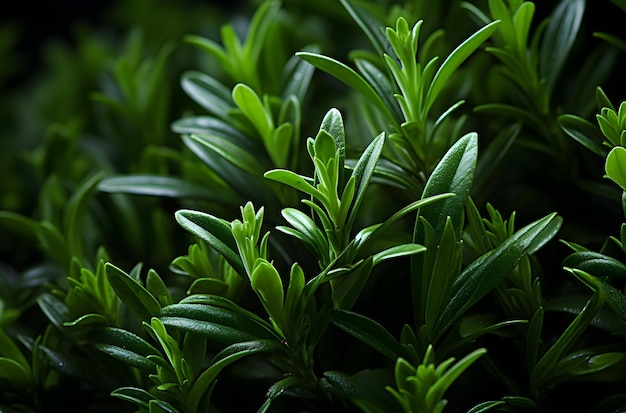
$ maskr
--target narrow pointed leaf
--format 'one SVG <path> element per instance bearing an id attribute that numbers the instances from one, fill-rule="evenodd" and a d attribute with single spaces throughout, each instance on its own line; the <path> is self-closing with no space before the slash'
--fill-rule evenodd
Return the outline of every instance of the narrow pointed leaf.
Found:
<path id="1" fill-rule="evenodd" d="M 433 227 L 438 235 L 442 233 L 447 217 L 451 218 L 453 226 L 458 231 L 466 202 L 472 187 L 478 153 L 477 133 L 470 133 L 458 140 L 446 153 L 432 173 L 424 189 L 422 197 L 424 198 L 443 193 L 452 193 L 456 196 L 444 200 L 444 202 L 430 205 L 419 208 L 419 216 L 425 218 Z M 422 244 L 424 240 L 423 229 L 417 220 L 414 236 L 414 242 Z"/>
<path id="2" fill-rule="evenodd" d="M 426 102 L 423 110 L 427 113 L 431 107 L 448 80 L 460 65 L 477 49 L 491 36 L 499 24 L 499 21 L 493 21 L 476 32 L 455 49 L 442 64 L 431 83 L 426 96 Z"/>
<path id="3" fill-rule="evenodd" d="M 217 135 L 200 134 L 202 135 L 191 135 L 190 138 L 207 147 L 233 165 L 253 176 L 261 176 L 268 168 L 267 166 L 258 161 L 264 158 L 257 153 L 251 152 L 237 144 L 227 137 L 215 136 Z"/>
<path id="4" fill-rule="evenodd" d="M 585 251 L 581 252 L 576 252 L 568 256 L 563 262 L 563 266 L 575 268 L 582 270 L 597 277 L 608 277 L 614 279 L 626 279 L 626 265 L 620 261 L 616 259 L 597 252 L 589 251 Z"/>
<path id="5" fill-rule="evenodd" d="M 355 187 L 355 193 L 350 214 L 348 218 L 347 228 L 350 229 L 354 223 L 361 204 L 365 196 L 366 190 L 370 182 L 383 149 L 385 138 L 382 133 L 371 142 L 361 155 L 353 171 L 352 175 L 356 178 Z"/>
<path id="6" fill-rule="evenodd" d="M 187 303 L 178 303 L 162 308 L 158 315 L 162 320 L 165 318 L 186 318 L 192 320 L 207 322 L 219 326 L 232 328 L 252 335 L 258 338 L 274 338 L 273 333 L 264 325 L 257 323 L 255 319 L 251 319 L 244 314 L 233 309 L 201 304 Z"/>
<path id="7" fill-rule="evenodd" d="M 140 369 L 145 372 L 150 373 L 154 372 L 156 367 L 155 363 L 147 358 L 149 356 L 162 354 L 156 348 L 138 336 L 128 331 L 118 328 L 106 327 L 104 328 L 98 328 L 88 335 L 89 340 L 95 348 L 126 364 Z"/>
<path id="8" fill-rule="evenodd" d="M 298 102 L 303 102 L 315 71 L 315 67 L 309 63 L 295 56 L 294 56 L 287 62 L 283 76 L 285 85 L 282 94 L 283 99 L 287 99 L 291 95 L 295 96 Z M 308 47 L 306 51 L 314 53 L 319 53 L 319 47 Z"/>
<path id="9" fill-rule="evenodd" d="M 605 157 L 607 154 L 607 148 L 602 145 L 604 138 L 596 125 L 595 125 L 583 118 L 573 115 L 569 115 L 565 114 L 558 117 L 558 123 L 562 130 L 585 147 L 601 157 Z"/>
<path id="10" fill-rule="evenodd" d="M 266 394 L 266 399 L 261 408 L 256 412 L 259 413 L 267 412 L 273 400 L 277 398 L 286 391 L 293 387 L 296 387 L 301 384 L 306 385 L 307 381 L 304 377 L 291 376 L 287 376 L 272 385 L 268 390 Z"/>
<path id="11" fill-rule="evenodd" d="M 230 90 L 215 79 L 205 74 L 195 71 L 187 71 L 181 77 L 181 84 L 182 88 L 187 94 L 191 98 L 210 113 L 222 119 L 227 119 L 230 111 L 234 104 L 232 100 Z"/>
<path id="12" fill-rule="evenodd" d="M 606 159 L 605 166 L 606 175 L 613 181 L 620 186 L 626 192 L 626 148 L 619 146 L 615 146 L 609 153 Z"/>
<path id="13" fill-rule="evenodd" d="M 582 270 L 566 268 L 585 284 L 595 291 L 600 291 L 605 298 L 606 305 L 621 319 L 622 323 L 620 331 L 624 331 L 626 327 L 626 295 L 616 288 L 605 281 L 597 277 Z"/>
<path id="14" fill-rule="evenodd" d="M 377 107 L 385 117 L 394 122 L 396 121 L 393 116 L 381 98 L 366 80 L 352 69 L 344 64 L 329 57 L 313 53 L 305 52 L 299 52 L 296 55 L 302 58 L 315 66 L 319 69 L 335 77 L 363 95 L 367 99 Z"/>
<path id="15" fill-rule="evenodd" d="M 552 90 L 560 72 L 573 45 L 578 33 L 584 13 L 586 4 L 586 0 L 562 0 L 555 9 L 543 36 L 539 54 L 539 63 L 538 70 L 541 78 L 545 79 L 548 90 Z"/>
<path id="16" fill-rule="evenodd" d="M 331 312 L 331 322 L 338 327 L 371 347 L 392 360 L 396 359 L 403 356 L 404 351 L 400 343 L 379 323 L 363 315 L 348 310 L 336 309 Z"/>
<path id="17" fill-rule="evenodd" d="M 7 382 L 12 383 L 16 385 L 26 386 L 29 384 L 30 378 L 29 372 L 27 371 L 25 367 L 16 361 L 10 358 L 0 357 L 0 378 L 3 382 Z"/>
<path id="18" fill-rule="evenodd" d="M 230 223 L 208 214 L 197 211 L 187 210 L 180 210 L 175 213 L 176 221 L 185 229 L 209 244 L 213 248 L 224 257 L 237 273 L 245 277 L 246 273 L 241 258 L 238 253 L 236 241 L 232 233 Z"/>
<path id="19" fill-rule="evenodd" d="M 109 193 L 121 193 L 162 197 L 175 198 L 198 198 L 212 200 L 222 203 L 222 195 L 215 191 L 211 191 L 204 187 L 179 178 L 166 176 L 148 175 L 121 175 L 103 179 L 98 186 L 98 191 Z"/>
<path id="20" fill-rule="evenodd" d="M 141 407 L 148 408 L 149 403 L 156 397 L 145 390 L 139 388 L 129 387 L 121 387 L 116 389 L 111 392 L 111 396 L 136 404 Z"/>
<path id="21" fill-rule="evenodd" d="M 309 182 L 308 178 L 297 174 L 289 170 L 275 169 L 265 173 L 264 176 L 267 178 L 284 184 L 300 191 L 308 194 L 318 199 L 326 199 L 325 195 L 323 194 Z"/>
<path id="22" fill-rule="evenodd" d="M 357 68 L 363 76 L 381 98 L 394 117 L 396 125 L 400 125 L 403 122 L 404 118 L 398 102 L 394 96 L 397 93 L 387 75 L 375 65 L 367 60 L 358 58 L 354 60 Z"/>
<path id="23" fill-rule="evenodd" d="M 215 380 L 220 372 L 227 366 L 248 355 L 265 352 L 275 352 L 282 349 L 282 343 L 272 340 L 255 340 L 253 341 L 236 343 L 229 346 L 216 355 L 211 362 L 210 366 L 197 378 L 192 387 L 188 397 L 188 405 L 192 411 L 196 411 L 197 407 L 211 385 Z"/>
<path id="24" fill-rule="evenodd" d="M 522 257 L 526 253 L 536 238 L 542 236 L 543 231 L 550 227 L 550 223 L 555 219 L 557 214 L 553 213 L 519 230 L 498 247 L 492 251 L 478 258 L 464 269 L 452 286 L 452 295 L 448 304 L 443 310 L 440 318 L 436 324 L 433 332 L 436 337 L 440 336 L 466 311 L 488 293 L 518 264 Z"/>
<path id="25" fill-rule="evenodd" d="M 274 202 L 272 194 L 265 190 L 264 182 L 261 178 L 245 173 L 240 169 L 229 162 L 213 150 L 188 136 L 183 136 L 182 140 L 185 144 L 196 156 L 229 185 L 230 189 L 245 199 L 249 199 L 256 204 L 269 205 Z M 232 206 L 237 206 L 239 201 Z M 249 189 L 254 187 L 254 191 Z"/>
<path id="26" fill-rule="evenodd" d="M 237 84 L 232 93 L 233 99 L 237 105 L 256 128 L 264 140 L 268 140 L 270 137 L 274 128 L 274 123 L 270 115 L 267 111 L 260 99 L 254 90 L 245 84 Z"/>
<path id="27" fill-rule="evenodd" d="M 351 16 L 355 22 L 359 25 L 370 41 L 378 55 L 388 54 L 389 55 L 394 55 L 388 41 L 384 34 L 383 30 L 384 24 L 376 20 L 374 16 L 373 16 L 362 7 L 349 0 L 340 0 L 341 3 Z"/>
<path id="28" fill-rule="evenodd" d="M 389 379 L 382 370 L 364 370 L 352 376 L 347 375 L 346 373 L 335 371 L 328 371 L 324 372 L 324 377 L 338 394 L 359 408 L 360 411 L 371 413 L 398 413 L 402 411 L 399 404 L 394 400 L 392 395 L 385 388 L 385 384 L 391 384 Z"/>
<path id="29" fill-rule="evenodd" d="M 410 244 L 410 243 L 389 248 L 377 253 L 373 257 L 373 267 L 380 263 L 387 260 L 407 256 L 414 255 L 425 251 L 427 249 L 423 246 L 418 244 Z"/>
<path id="30" fill-rule="evenodd" d="M 63 221 L 68 247 L 73 256 L 77 256 L 81 259 L 86 259 L 85 242 L 85 229 L 86 215 L 89 202 L 96 191 L 97 186 L 103 177 L 104 173 L 97 173 L 86 180 L 71 197 L 66 208 Z"/>
<path id="31" fill-rule="evenodd" d="M 105 263 L 105 269 L 106 275 L 112 287 L 122 301 L 140 320 L 147 321 L 157 314 L 161 308 L 159 303 L 153 295 L 142 285 L 136 280 L 122 270 L 110 263 Z"/>
<path id="32" fill-rule="evenodd" d="M 11 359 L 26 369 L 28 368 L 29 364 L 27 360 L 23 354 L 15 343 L 11 338 L 4 330 L 5 329 L 0 328 L 0 356 L 5 356 L 10 359 Z"/>

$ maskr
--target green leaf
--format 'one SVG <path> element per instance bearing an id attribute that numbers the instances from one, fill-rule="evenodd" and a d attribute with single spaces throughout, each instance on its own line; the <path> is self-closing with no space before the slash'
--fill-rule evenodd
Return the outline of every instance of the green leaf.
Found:
<path id="1" fill-rule="evenodd" d="M 525 320 L 513 320 L 494 323 L 493 316 L 485 314 L 473 314 L 460 320 L 458 328 L 460 337 L 466 340 L 473 340 L 485 334 L 494 332 L 498 330 L 509 326 L 522 324 L 528 322 Z"/>
<path id="2" fill-rule="evenodd" d="M 69 310 L 65 304 L 58 298 L 50 293 L 42 293 L 37 299 L 37 303 L 42 311 L 53 325 L 60 329 L 63 329 L 65 323 L 69 321 Z"/>
<path id="3" fill-rule="evenodd" d="M 268 329 L 267 325 L 258 323 L 256 319 L 250 319 L 247 314 L 236 310 L 235 308 L 226 308 L 217 306 L 195 303 L 177 303 L 162 308 L 158 315 L 166 325 L 173 325 L 168 321 L 174 319 L 187 319 L 195 321 L 204 322 L 215 325 L 215 329 L 223 328 L 230 331 L 235 334 L 234 330 L 240 331 L 244 333 L 252 338 L 259 338 L 270 339 L 275 337 L 272 331 Z M 218 334 L 226 336 L 226 331 L 217 331 Z M 229 344 L 234 343 L 230 339 L 225 341 Z M 207 333 L 211 327 L 207 327 Z"/>
<path id="4" fill-rule="evenodd" d="M 602 143 L 604 138 L 598 129 L 598 127 L 585 119 L 574 115 L 569 115 L 565 114 L 558 117 L 558 122 L 561 129 L 566 133 L 585 147 L 601 157 L 606 157 L 607 153 L 607 148 Z"/>
<path id="5" fill-rule="evenodd" d="M 493 34 L 500 22 L 494 21 L 477 31 L 454 50 L 442 64 L 435 75 L 427 91 L 424 108 L 424 113 L 428 113 L 431 107 L 448 80 L 460 65 Z"/>
<path id="6" fill-rule="evenodd" d="M 390 394 L 385 389 L 385 384 L 388 384 L 388 379 L 381 370 L 376 370 L 372 371 L 366 370 L 350 376 L 342 372 L 332 371 L 328 371 L 324 372 L 324 377 L 330 384 L 335 391 L 344 398 L 358 407 L 360 411 L 371 413 L 395 413 L 401 411 L 400 406 L 395 402 Z"/>
<path id="7" fill-rule="evenodd" d="M 354 239 L 355 247 L 355 253 L 359 251 L 366 243 L 380 234 L 391 226 L 400 219 L 410 213 L 418 209 L 448 198 L 454 197 L 455 195 L 451 193 L 443 193 L 423 198 L 408 205 L 395 213 L 380 224 L 375 224 L 365 228 L 358 232 Z"/>
<path id="8" fill-rule="evenodd" d="M 534 254 L 542 248 L 555 237 L 561 228 L 563 222 L 563 218 L 557 215 L 550 223 L 546 229 L 542 231 L 540 235 L 536 238 L 528 249 L 527 253 L 531 255 Z"/>
<path id="9" fill-rule="evenodd" d="M 229 119 L 229 111 L 233 108 L 234 104 L 231 95 L 231 91 L 215 79 L 205 74 L 194 71 L 186 71 L 181 77 L 181 86 L 188 96 L 210 113 L 222 119 Z"/>
<path id="10" fill-rule="evenodd" d="M 383 149 L 385 138 L 383 132 L 372 141 L 362 153 L 351 175 L 355 177 L 355 193 L 351 209 L 346 227 L 349 231 L 354 224 L 359 210 L 365 196 L 366 190 L 370 182 Z"/>
<path id="11" fill-rule="evenodd" d="M 407 256 L 414 255 L 426 251 L 426 247 L 418 244 L 413 244 L 409 243 L 391 247 L 389 248 L 377 253 L 373 257 L 373 267 L 384 261 L 391 259 Z"/>
<path id="12" fill-rule="evenodd" d="M 626 0 L 612 0 L 610 1 L 618 7 L 622 9 L 622 11 L 626 12 Z"/>
<path id="13" fill-rule="evenodd" d="M 472 185 L 477 161 L 477 137 L 476 133 L 470 133 L 458 140 L 447 152 L 433 171 L 424 188 L 422 198 L 444 193 L 454 193 L 454 197 L 446 199 L 441 203 L 427 205 L 418 209 L 413 236 L 413 243 L 428 246 L 426 242 L 427 229 L 432 226 L 434 232 L 432 238 L 433 245 L 437 245 L 442 236 L 446 224 L 449 219 L 457 238 L 460 236 L 462 218 Z M 430 282 L 429 270 L 424 268 L 424 261 L 427 257 L 420 255 L 411 258 L 411 283 L 414 314 L 415 320 L 423 320 L 426 311 L 424 296 Z M 444 294 L 449 295 L 451 291 L 447 290 Z"/>
<path id="14" fill-rule="evenodd" d="M 507 117 L 517 121 L 521 121 L 523 124 L 528 125 L 541 133 L 545 133 L 542 119 L 537 115 L 523 108 L 507 104 L 495 103 L 490 103 L 488 104 L 479 105 L 474 108 L 474 112 L 486 112 L 492 115 L 497 116 Z"/>
<path id="15" fill-rule="evenodd" d="M 555 9 L 545 30 L 539 52 L 538 69 L 540 77 L 546 81 L 546 86 L 548 91 L 553 90 L 555 84 L 577 36 L 581 24 L 585 9 L 586 0 L 562 0 Z"/>
<path id="16" fill-rule="evenodd" d="M 266 109 L 261 101 L 261 100 L 254 90 L 248 86 L 240 83 L 233 88 L 232 95 L 234 101 L 259 132 L 264 141 L 268 142 L 272 134 L 274 127 L 274 123 L 270 113 Z"/>
<path id="17" fill-rule="evenodd" d="M 290 276 L 289 283 L 285 297 L 285 314 L 288 320 L 292 321 L 297 319 L 301 316 L 302 306 L 304 306 L 302 297 L 304 288 L 306 284 L 305 276 L 301 267 L 295 262 L 290 269 Z"/>
<path id="18" fill-rule="evenodd" d="M 48 221 L 41 221 L 37 233 L 39 242 L 47 256 L 53 260 L 60 268 L 67 268 L 72 261 L 73 255 L 69 250 L 66 239 L 59 229 L 50 222 Z"/>
<path id="19" fill-rule="evenodd" d="M 280 8 L 280 1 L 271 0 L 262 3 L 256 10 L 251 21 L 243 48 L 244 55 L 247 60 L 251 62 L 255 62 L 258 61 L 261 51 L 265 44 L 265 40 L 271 25 L 277 19 L 276 15 Z"/>
<path id="20" fill-rule="evenodd" d="M 427 398 L 431 400 L 439 400 L 443 399 L 444 394 L 447 390 L 457 379 L 462 373 L 466 370 L 479 358 L 486 354 L 487 350 L 484 348 L 479 348 L 464 357 L 447 370 L 443 374 L 428 391 Z"/>
<path id="21" fill-rule="evenodd" d="M 28 386 L 30 383 L 30 376 L 29 372 L 23 365 L 12 359 L 3 357 L 0 357 L 0 379 L 12 383 L 16 386 Z"/>
<path id="22" fill-rule="evenodd" d="M 205 277 L 207 278 L 199 278 L 195 280 L 187 290 L 187 294 L 212 294 L 225 295 L 229 288 L 229 284 L 219 279 Z"/>
<path id="23" fill-rule="evenodd" d="M 256 413 L 263 413 L 267 412 L 270 407 L 272 402 L 282 394 L 286 391 L 293 387 L 296 387 L 301 384 L 306 385 L 307 381 L 306 379 L 301 377 L 295 376 L 288 376 L 273 384 L 268 390 L 266 394 L 266 399 L 261 407 Z"/>
<path id="24" fill-rule="evenodd" d="M 397 100 L 394 95 L 397 93 L 387 75 L 377 67 L 377 66 L 365 59 L 359 58 L 354 60 L 356 66 L 359 71 L 380 97 L 395 119 L 393 125 L 398 126 L 403 122 L 404 118 Z"/>
<path id="25" fill-rule="evenodd" d="M 472 306 L 488 293 L 515 267 L 537 238 L 542 236 L 545 230 L 549 228 L 551 223 L 557 215 L 553 213 L 528 225 L 518 231 L 495 249 L 473 261 L 470 265 L 465 268 L 452 285 L 452 296 L 447 306 L 443 310 L 433 330 L 434 337 L 440 337 L 450 326 L 456 320 Z"/>
<path id="26" fill-rule="evenodd" d="M 129 387 L 121 387 L 116 389 L 111 392 L 111 396 L 136 404 L 141 407 L 148 408 L 150 401 L 154 400 L 155 396 L 145 390 L 139 388 Z"/>
<path id="27" fill-rule="evenodd" d="M 321 260 L 325 258 L 329 248 L 327 239 L 322 231 L 309 216 L 298 210 L 293 208 L 286 208 L 281 211 L 282 215 L 293 228 L 277 227 L 281 231 L 297 237 L 299 239 L 304 242 L 307 247 L 312 250 L 316 257 Z"/>
<path id="28" fill-rule="evenodd" d="M 363 260 L 357 265 L 351 268 L 339 268 L 327 274 L 331 279 L 332 292 L 331 296 L 334 308 L 343 309 L 350 309 L 356 302 L 363 289 L 367 283 L 371 274 L 373 266 L 373 257 L 371 256 Z"/>
<path id="29" fill-rule="evenodd" d="M 471 408 L 467 413 L 482 413 L 486 412 L 495 408 L 503 407 L 506 403 L 503 401 L 486 401 L 488 402 L 483 402 Z"/>
<path id="30" fill-rule="evenodd" d="M 255 340 L 253 341 L 236 343 L 231 345 L 223 350 L 214 357 L 209 366 L 196 380 L 193 384 L 188 396 L 188 407 L 190 411 L 196 411 L 202 399 L 218 375 L 224 368 L 245 356 L 258 353 L 279 351 L 284 347 L 280 342 L 273 340 Z"/>
<path id="31" fill-rule="evenodd" d="M 82 316 L 71 322 L 65 322 L 63 325 L 68 328 L 81 328 L 99 326 L 107 326 L 109 323 L 108 319 L 103 315 L 94 313 L 90 313 Z"/>
<path id="32" fill-rule="evenodd" d="M 421 300 L 424 304 L 424 322 L 428 328 L 434 325 L 448 301 L 450 297 L 452 284 L 460 270 L 462 258 L 462 254 L 461 243 L 456 239 L 455 230 L 451 222 L 449 216 L 437 246 L 434 250 L 428 252 L 431 254 L 432 268 L 426 269 L 427 274 L 423 275 L 428 279 L 428 283 L 423 285 L 424 289 Z"/>
<path id="33" fill-rule="evenodd" d="M 380 324 L 372 319 L 352 311 L 341 309 L 333 309 L 331 313 L 330 319 L 332 323 L 344 331 L 368 345 L 383 355 L 393 360 L 403 356 L 404 351 L 400 343 Z"/>
<path id="34" fill-rule="evenodd" d="M 597 277 L 606 277 L 614 279 L 626 279 L 626 265 L 618 260 L 614 258 L 592 251 L 582 251 L 573 253 L 567 257 L 563 262 L 563 266 L 575 268 L 582 270 Z"/>
<path id="35" fill-rule="evenodd" d="M 283 72 L 284 85 L 282 94 L 282 98 L 286 99 L 290 96 L 294 96 L 298 102 L 303 102 L 305 98 L 311 82 L 311 80 L 315 70 L 314 66 L 294 55 L 287 63 Z M 306 49 L 311 52 L 319 52 L 319 47 L 313 46 Z"/>
<path id="36" fill-rule="evenodd" d="M 68 202 L 64 215 L 63 222 L 69 250 L 73 255 L 86 260 L 85 249 L 85 239 L 86 215 L 88 204 L 96 190 L 98 184 L 105 174 L 97 173 L 84 181 L 78 189 L 72 195 Z"/>
<path id="37" fill-rule="evenodd" d="M 78 357 L 70 352 L 56 350 L 44 345 L 38 345 L 38 354 L 45 355 L 47 363 L 62 375 L 66 377 L 71 377 L 84 380 L 88 379 L 92 377 L 92 366 L 90 363 L 86 363 L 85 360 Z"/>
<path id="38" fill-rule="evenodd" d="M 532 371 L 538 360 L 540 346 L 542 342 L 541 334 L 543 327 L 545 312 L 543 307 L 539 306 L 535 311 L 529 323 L 526 341 L 526 363 L 528 371 Z"/>
<path id="39" fill-rule="evenodd" d="M 4 330 L 5 329 L 0 328 L 0 356 L 2 356 L 12 360 L 23 367 L 28 374 L 29 372 L 29 364 L 27 360 L 23 354 L 19 349 L 15 343 L 11 338 Z"/>
<path id="40" fill-rule="evenodd" d="M 610 151 L 606 159 L 605 166 L 606 176 L 619 185 L 626 192 L 626 148 L 620 146 L 616 146 Z"/>
<path id="41" fill-rule="evenodd" d="M 626 51 L 626 42 L 624 41 L 620 37 L 611 35 L 607 33 L 597 32 L 593 32 L 593 36 L 603 40 L 608 44 L 622 51 Z"/>
<path id="42" fill-rule="evenodd" d="M 161 308 L 160 304 L 152 294 L 135 279 L 117 267 L 110 263 L 105 263 L 105 272 L 111 286 L 125 305 L 142 321 L 147 321 L 157 314 Z"/>
<path id="43" fill-rule="evenodd" d="M 253 334 L 248 333 L 235 328 L 230 327 L 211 322 L 199 320 L 185 316 L 164 316 L 159 317 L 165 327 L 171 327 L 196 334 L 204 336 L 217 343 L 229 345 L 244 341 L 254 340 L 258 338 Z"/>
<path id="44" fill-rule="evenodd" d="M 211 200 L 219 202 L 225 202 L 220 193 L 216 191 L 211 191 L 204 187 L 179 178 L 153 175 L 121 175 L 103 179 L 98 185 L 98 190 L 102 192 L 111 193 L 122 193 L 174 198 L 197 198 Z"/>
<path id="45" fill-rule="evenodd" d="M 110 327 L 96 329 L 87 336 L 94 347 L 114 358 L 134 367 L 138 368 L 147 373 L 151 373 L 155 371 L 156 366 L 154 362 L 148 359 L 147 356 L 161 354 L 157 349 L 140 337 L 128 331 L 122 329 Z"/>
<path id="46" fill-rule="evenodd" d="M 233 165 L 253 176 L 261 176 L 269 167 L 260 162 L 263 158 L 260 154 L 247 150 L 234 142 L 228 137 L 224 137 L 215 135 L 205 134 L 195 135 L 194 133 L 190 138 L 207 147 L 212 151 L 219 155 Z"/>
<path id="47" fill-rule="evenodd" d="M 284 317 L 284 289 L 281 278 L 277 270 L 271 263 L 261 258 L 254 264 L 254 268 L 250 277 L 251 285 L 253 289 L 261 298 L 264 306 L 268 313 L 276 322 L 280 324 Z"/>
<path id="48" fill-rule="evenodd" d="M 259 177 L 245 173 L 209 148 L 188 136 L 183 136 L 182 139 L 185 145 L 205 164 L 227 184 L 233 192 L 241 196 L 230 204 L 234 207 L 238 206 L 242 198 L 247 199 L 259 204 L 265 205 L 269 205 L 273 203 L 274 199 L 272 194 L 266 190 L 265 182 Z M 251 187 L 256 189 L 253 191 L 250 190 Z"/>
<path id="49" fill-rule="evenodd" d="M 576 340 L 580 337 L 602 306 L 604 301 L 604 296 L 600 289 L 589 300 L 585 306 L 564 332 L 560 335 L 556 341 L 546 352 L 537 363 L 531 373 L 530 382 L 532 389 L 540 389 L 545 387 L 546 382 L 554 378 L 555 369 L 567 352 L 571 350 L 576 343 Z"/>
<path id="50" fill-rule="evenodd" d="M 353 20 L 357 23 L 366 35 L 376 51 L 378 55 L 389 54 L 387 55 L 392 55 L 392 51 L 386 37 L 381 29 L 384 25 L 365 9 L 349 0 L 340 0 L 341 3 L 351 16 Z"/>
<path id="51" fill-rule="evenodd" d="M 497 175 L 498 168 L 501 164 L 509 150 L 513 145 L 522 129 L 521 123 L 517 122 L 503 129 L 487 147 L 482 149 L 480 156 L 477 161 L 475 173 L 475 178 L 472 189 L 475 193 L 481 193 L 486 192 L 488 186 L 493 183 L 494 179 Z"/>
<path id="52" fill-rule="evenodd" d="M 155 400 L 150 400 L 148 407 L 148 413 L 180 413 L 180 411 L 174 407 L 169 403 L 162 400 Z M 175 386 L 177 385 L 172 385 Z"/>
<path id="53" fill-rule="evenodd" d="M 562 359 L 555 369 L 562 371 L 563 374 L 575 376 L 592 376 L 587 378 L 593 380 L 597 380 L 604 375 L 613 376 L 611 369 L 616 372 L 617 377 L 624 378 L 624 363 L 626 359 L 626 354 L 621 352 L 605 352 L 599 349 L 590 348 L 577 351 Z"/>
<path id="54" fill-rule="evenodd" d="M 231 140 L 252 151 L 262 147 L 248 137 L 248 131 L 246 125 L 235 118 L 223 120 L 214 117 L 204 116 L 197 116 L 193 117 L 188 117 L 177 120 L 172 123 L 171 127 L 174 132 L 183 135 L 190 135 L 194 134 L 198 135 L 207 134 L 219 136 Z"/>
<path id="55" fill-rule="evenodd" d="M 317 67 L 319 69 L 335 77 L 363 95 L 381 111 L 382 115 L 394 123 L 395 119 L 381 98 L 366 80 L 352 69 L 344 64 L 326 56 L 308 52 L 298 52 L 296 55 Z"/>
<path id="56" fill-rule="evenodd" d="M 206 242 L 226 259 L 236 272 L 245 278 L 247 278 L 245 269 L 242 260 L 238 253 L 236 241 L 232 233 L 230 223 L 224 220 L 202 212 L 189 210 L 180 210 L 175 213 L 175 217 L 178 223 L 185 229 Z"/>
<path id="57" fill-rule="evenodd" d="M 444 200 L 443 203 L 432 204 L 420 208 L 418 212 L 419 216 L 425 218 L 433 227 L 438 237 L 442 233 L 447 217 L 451 217 L 454 228 L 459 231 L 462 217 L 469 194 L 472 187 L 478 152 L 478 141 L 476 133 L 469 133 L 458 140 L 446 153 L 430 176 L 423 191 L 422 198 L 445 193 L 454 193 L 455 196 Z M 417 219 L 413 242 L 424 243 L 424 235 Z"/>
<path id="58" fill-rule="evenodd" d="M 275 169 L 267 172 L 263 175 L 268 179 L 279 182 L 305 193 L 306 193 L 317 199 L 321 200 L 326 199 L 326 196 L 311 184 L 309 178 L 295 173 L 289 170 L 279 169 Z"/>
<path id="59" fill-rule="evenodd" d="M 0 211 L 0 226 L 4 228 L 3 231 L 4 234 L 13 233 L 24 237 L 28 241 L 32 243 L 37 242 L 39 223 L 33 219 L 18 213 L 7 211 Z"/>
<path id="60" fill-rule="evenodd" d="M 517 50 L 521 51 L 525 51 L 527 47 L 528 37 L 535 9 L 535 4 L 531 2 L 524 2 L 518 7 L 513 16 L 513 25 L 516 31 L 517 45 Z"/>
<path id="61" fill-rule="evenodd" d="M 151 294 L 159 301 L 161 307 L 172 304 L 173 300 L 172 296 L 166 284 L 162 278 L 158 274 L 154 269 L 150 269 L 146 277 L 146 287 Z"/>
<path id="62" fill-rule="evenodd" d="M 331 148 L 328 149 L 329 154 L 319 157 L 325 161 L 338 154 L 340 161 L 340 165 L 342 165 L 345 158 L 345 135 L 343 119 L 339 110 L 335 108 L 331 108 L 325 115 L 320 126 L 320 131 L 325 131 L 332 136 L 334 143 Z M 317 145 L 319 139 L 315 139 L 315 144 Z M 317 149 L 315 154 L 318 155 Z"/>
<path id="63" fill-rule="evenodd" d="M 615 314 L 619 316 L 622 321 L 622 331 L 626 325 L 626 295 L 616 288 L 605 281 L 582 270 L 569 268 L 565 267 L 566 270 L 574 274 L 576 277 L 593 290 L 601 293 L 605 298 L 605 303 Z"/>
<path id="64" fill-rule="evenodd" d="M 275 165 L 281 167 L 285 167 L 290 163 L 289 156 L 291 150 L 292 142 L 294 138 L 294 126 L 290 123 L 283 123 L 274 129 L 267 142 L 265 143 L 267 151 Z"/>

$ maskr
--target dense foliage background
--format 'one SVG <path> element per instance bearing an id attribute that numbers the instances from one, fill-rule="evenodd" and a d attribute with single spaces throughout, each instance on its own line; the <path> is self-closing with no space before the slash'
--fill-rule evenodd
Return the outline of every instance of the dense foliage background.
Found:
<path id="1" fill-rule="evenodd" d="M 145 0 L 129 2 L 65 1 L 36 10 L 21 2 L 0 23 L 0 386 L 0 412 L 63 411 L 70 401 L 82 411 L 407 411 L 559 411 L 616 412 L 626 409 L 625 187 L 626 91 L 622 70 L 626 64 L 625 2 L 621 1 L 440 1 L 183 1 Z"/>

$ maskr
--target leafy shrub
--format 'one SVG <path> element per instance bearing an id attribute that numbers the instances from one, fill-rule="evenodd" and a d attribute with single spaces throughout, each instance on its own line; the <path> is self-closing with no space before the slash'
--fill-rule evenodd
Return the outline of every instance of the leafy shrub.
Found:
<path id="1" fill-rule="evenodd" d="M 0 217 L 0 410 L 10 412 L 61 411 L 70 403 L 85 412 L 119 410 L 145 412 L 308 411 L 418 412 L 557 411 L 614 412 L 626 409 L 626 289 L 626 108 L 619 85 L 626 43 L 605 24 L 610 13 L 626 13 L 626 3 L 615 0 L 595 10 L 583 0 L 563 0 L 555 4 L 510 0 L 389 3 L 341 0 L 316 2 L 264 1 L 233 8 L 145 1 L 152 18 L 128 5 L 113 4 L 107 22 L 114 31 L 78 29 L 73 46 L 45 45 L 49 58 L 33 95 L 23 86 L 3 89 L 7 121 Z M 19 66 L 14 25 L 0 29 L 0 49 L 9 63 L 0 74 L 4 86 Z"/>

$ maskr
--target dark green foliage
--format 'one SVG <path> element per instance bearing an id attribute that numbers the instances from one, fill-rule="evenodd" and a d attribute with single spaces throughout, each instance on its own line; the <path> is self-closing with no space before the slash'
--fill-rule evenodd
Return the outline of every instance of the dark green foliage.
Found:
<path id="1" fill-rule="evenodd" d="M 23 73 L 16 24 L 0 24 L 0 117 L 4 135 L 0 147 L 0 411 L 14 413 L 67 410 L 149 412 L 514 412 L 567 411 L 606 413 L 626 410 L 626 103 L 621 82 L 626 40 L 608 21 L 626 11 L 624 1 L 565 0 L 541 3 L 521 0 L 376 2 L 351 0 L 238 2 L 234 4 L 148 1 L 112 4 L 99 29 L 77 25 L 70 44 L 42 43 L 43 67 Z"/>

